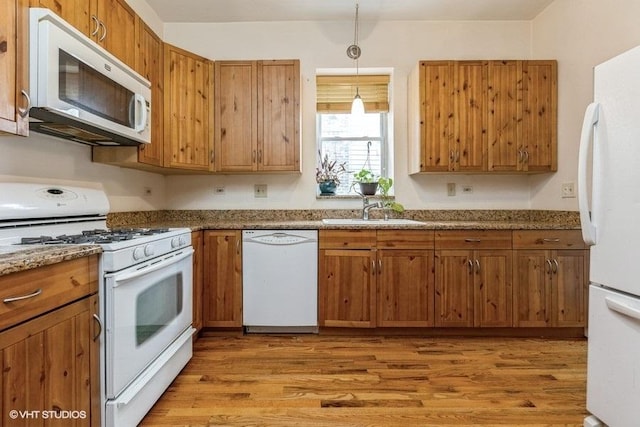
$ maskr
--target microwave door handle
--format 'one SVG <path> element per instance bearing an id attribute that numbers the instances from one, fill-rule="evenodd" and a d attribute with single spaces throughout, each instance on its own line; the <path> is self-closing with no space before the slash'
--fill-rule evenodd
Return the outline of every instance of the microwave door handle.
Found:
<path id="1" fill-rule="evenodd" d="M 141 132 L 145 129 L 147 121 L 147 114 L 148 114 L 146 106 L 146 101 L 144 97 L 139 94 L 135 94 L 133 99 L 134 103 L 134 117 L 136 116 L 135 112 L 138 111 L 138 105 L 140 113 L 139 116 L 140 120 L 135 125 L 134 130 L 137 132 Z"/>

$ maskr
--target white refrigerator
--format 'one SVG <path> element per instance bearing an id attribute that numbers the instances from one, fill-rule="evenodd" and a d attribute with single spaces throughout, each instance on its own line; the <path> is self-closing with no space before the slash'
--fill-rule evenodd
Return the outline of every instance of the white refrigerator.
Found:
<path id="1" fill-rule="evenodd" d="M 593 415 L 585 419 L 583 426 L 640 427 L 640 45 L 594 68 L 594 102 L 587 107 L 583 124 L 579 155 L 578 185 L 580 213 L 584 240 L 590 245 L 589 302 L 588 333 L 587 410 Z"/>

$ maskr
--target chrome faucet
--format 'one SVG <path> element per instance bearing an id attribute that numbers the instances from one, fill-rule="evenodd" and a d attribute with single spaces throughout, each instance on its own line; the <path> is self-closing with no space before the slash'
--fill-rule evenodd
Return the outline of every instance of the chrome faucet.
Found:
<path id="1" fill-rule="evenodd" d="M 373 208 L 382 208 L 383 206 L 381 202 L 379 201 L 373 203 L 369 203 L 369 201 L 367 197 L 363 197 L 363 202 L 362 219 L 365 220 L 369 220 L 369 210 Z"/>

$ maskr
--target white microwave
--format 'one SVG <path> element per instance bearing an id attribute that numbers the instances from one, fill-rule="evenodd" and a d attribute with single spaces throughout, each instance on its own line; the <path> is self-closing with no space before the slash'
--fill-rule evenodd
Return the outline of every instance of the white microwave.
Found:
<path id="1" fill-rule="evenodd" d="M 29 42 L 30 56 L 30 130 L 91 145 L 136 145 L 150 142 L 151 90 L 149 82 L 121 61 L 48 9 L 30 8 L 30 38 Z M 132 39 L 131 48 L 135 47 Z"/>

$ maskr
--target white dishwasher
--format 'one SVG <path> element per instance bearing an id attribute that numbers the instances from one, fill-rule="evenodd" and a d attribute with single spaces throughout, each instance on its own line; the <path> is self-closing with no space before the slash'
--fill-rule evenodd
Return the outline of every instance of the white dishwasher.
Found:
<path id="1" fill-rule="evenodd" d="M 317 286 L 318 264 L 318 230 L 243 230 L 242 235 L 243 248 L 242 253 L 243 273 L 243 323 L 246 332 L 266 333 L 271 332 L 317 332 Z"/>

